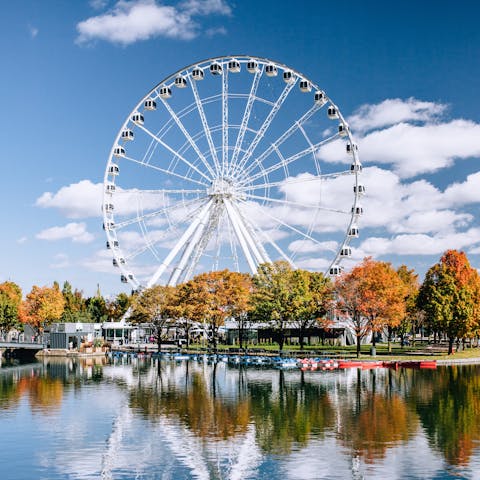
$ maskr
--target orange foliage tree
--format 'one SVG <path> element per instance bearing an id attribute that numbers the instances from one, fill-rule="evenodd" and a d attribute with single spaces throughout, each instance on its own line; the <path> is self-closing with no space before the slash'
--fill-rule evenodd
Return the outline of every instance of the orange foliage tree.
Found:
<path id="1" fill-rule="evenodd" d="M 181 288 L 180 299 L 180 308 L 190 320 L 200 323 L 206 323 L 209 328 L 209 341 L 216 349 L 219 327 L 224 325 L 226 318 L 238 316 L 243 312 L 247 311 L 250 293 L 249 282 L 240 274 L 226 270 L 199 274 Z"/>
<path id="2" fill-rule="evenodd" d="M 375 347 L 375 333 L 386 329 L 388 337 L 389 351 L 393 329 L 398 326 L 405 315 L 405 297 L 407 289 L 397 272 L 390 263 L 386 262 L 375 261 L 371 257 L 367 257 L 363 261 L 357 268 L 361 277 L 359 285 L 361 293 L 360 309 L 364 316 L 368 318 L 370 323 L 370 328 L 374 334 L 372 337 L 372 343 Z"/>
<path id="3" fill-rule="evenodd" d="M 43 287 L 33 286 L 31 292 L 27 294 L 26 299 L 22 302 L 20 310 L 20 319 L 23 323 L 27 323 L 40 333 L 43 332 L 44 327 L 60 319 L 64 311 L 65 301 L 57 283 L 52 287 Z"/>
<path id="4" fill-rule="evenodd" d="M 360 341 L 368 334 L 377 332 L 387 328 L 389 341 L 393 330 L 400 322 L 405 313 L 405 304 L 404 299 L 406 292 L 406 287 L 390 263 L 375 261 L 371 257 L 367 257 L 350 272 L 342 275 L 337 279 L 335 288 L 337 295 L 337 307 L 343 314 L 345 321 L 350 325 L 357 339 L 357 357 L 360 352 Z M 375 335 L 373 335 L 373 345 L 375 345 Z"/>
<path id="5" fill-rule="evenodd" d="M 425 313 L 428 322 L 433 331 L 445 333 L 449 341 L 449 354 L 453 353 L 453 344 L 456 338 L 474 337 L 478 333 L 480 318 L 480 278 L 477 270 L 471 267 L 465 253 L 454 250 L 449 250 L 444 253 L 439 262 L 430 268 L 420 289 L 417 304 Z"/>

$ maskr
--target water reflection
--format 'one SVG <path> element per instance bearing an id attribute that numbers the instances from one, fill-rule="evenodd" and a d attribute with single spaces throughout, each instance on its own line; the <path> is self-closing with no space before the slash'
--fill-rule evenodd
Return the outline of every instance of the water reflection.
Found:
<path id="1" fill-rule="evenodd" d="M 90 457 L 90 465 L 79 478 L 99 477 L 110 478 L 131 478 L 134 451 L 136 456 L 135 476 L 143 478 L 328 478 L 448 478 L 452 475 L 468 475 L 479 465 L 480 417 L 480 367 L 443 367 L 436 371 L 392 370 L 308 372 L 232 367 L 222 363 L 157 361 L 151 359 L 127 358 L 110 361 L 102 358 L 83 360 L 49 360 L 41 363 L 0 369 L 0 427 L 4 432 L 3 417 L 7 412 L 17 414 L 26 401 L 31 414 L 40 421 L 61 411 L 63 417 L 81 412 L 89 426 L 81 441 L 75 436 L 75 446 L 80 456 L 94 447 L 104 453 Z M 52 478 L 75 478 L 73 460 L 68 474 L 68 462 Z M 65 449 L 65 433 L 61 431 L 54 449 Z M 28 454 L 20 448 L 18 455 Z"/>

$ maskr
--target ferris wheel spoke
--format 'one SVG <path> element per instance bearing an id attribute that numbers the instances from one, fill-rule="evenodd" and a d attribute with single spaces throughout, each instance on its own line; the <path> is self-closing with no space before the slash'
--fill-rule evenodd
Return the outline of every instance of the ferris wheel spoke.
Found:
<path id="1" fill-rule="evenodd" d="M 228 161 L 229 129 L 228 106 L 228 68 L 223 68 L 222 81 L 222 176 L 224 176 L 226 172 Z"/>
<path id="2" fill-rule="evenodd" d="M 251 252 L 257 263 L 258 264 L 269 262 L 268 256 L 263 248 L 259 248 L 260 243 L 256 237 L 255 233 L 250 229 L 248 224 L 240 211 L 237 207 L 237 205 L 229 200 L 224 201 L 228 213 L 240 232 L 248 248 Z"/>
<path id="3" fill-rule="evenodd" d="M 232 174 L 231 170 L 236 164 L 247 128 L 249 121 L 253 105 L 256 99 L 256 95 L 260 79 L 263 72 L 263 65 L 262 68 L 256 70 L 252 83 L 240 127 L 232 156 L 229 174 Z"/>
<path id="4" fill-rule="evenodd" d="M 313 175 L 307 178 L 287 179 L 280 181 L 263 183 L 259 184 L 249 185 L 238 188 L 239 191 L 252 191 L 262 189 L 267 189 L 273 187 L 287 187 L 291 185 L 298 184 L 303 184 L 309 182 L 318 182 L 322 181 L 326 179 L 336 178 L 340 176 L 350 176 L 352 172 L 349 170 L 344 171 L 326 174 L 317 175 Z"/>
<path id="5" fill-rule="evenodd" d="M 217 232 L 217 239 L 218 241 L 219 224 L 219 220 L 222 212 L 222 208 L 220 204 L 213 205 L 208 218 L 206 221 L 205 227 L 201 233 L 197 242 L 195 242 L 189 259 L 190 260 L 181 273 L 183 273 L 183 281 L 187 281 L 192 275 L 195 270 L 202 255 L 205 251 L 212 236 L 215 231 Z M 176 278 L 171 281 L 176 282 Z"/>
<path id="6" fill-rule="evenodd" d="M 192 235 L 208 213 L 211 207 L 213 201 L 210 199 L 202 209 L 198 215 L 190 225 L 185 231 L 177 243 L 169 253 L 163 262 L 159 266 L 154 274 L 151 278 L 148 283 L 148 287 L 150 287 L 156 283 L 175 257 L 184 246 L 188 242 Z"/>
<path id="7" fill-rule="evenodd" d="M 178 173 L 171 170 L 165 169 L 152 164 L 141 161 L 128 156 L 124 156 L 123 158 L 131 162 L 139 165 L 145 167 L 155 170 L 168 175 L 174 176 L 183 180 L 187 181 L 207 187 L 209 187 L 210 183 L 206 183 Z"/>
<path id="8" fill-rule="evenodd" d="M 208 209 L 205 213 L 200 215 L 199 221 L 191 236 L 186 243 L 184 250 L 177 265 L 173 269 L 168 282 L 168 285 L 175 285 L 182 274 L 186 271 L 189 260 L 192 267 L 195 256 L 197 250 L 204 249 L 208 240 L 204 241 L 208 234 L 207 227 L 214 210 L 215 210 L 215 205 L 212 201 Z"/>
<path id="9" fill-rule="evenodd" d="M 212 180 L 194 165 L 186 159 L 171 147 L 160 138 L 144 126 L 138 124 L 137 127 L 139 128 L 167 150 L 174 155 L 175 158 L 177 158 L 187 165 L 190 168 L 195 171 L 209 182 Z"/>
<path id="10" fill-rule="evenodd" d="M 323 207 L 318 204 L 306 204 L 298 202 L 288 200 L 284 199 L 278 199 L 264 196 L 260 196 L 251 194 L 245 194 L 245 197 L 253 199 L 282 204 L 289 206 L 304 208 L 312 208 L 318 210 L 331 212 L 349 215 L 351 215 L 351 212 Z"/>
<path id="11" fill-rule="evenodd" d="M 167 228 L 160 233 L 162 234 L 153 241 L 147 240 L 144 246 L 139 248 L 131 253 L 125 256 L 126 260 L 132 259 L 136 257 L 147 250 L 155 246 L 161 241 L 163 240 L 176 229 L 187 222 L 191 220 L 196 216 L 204 204 L 203 203 L 186 215 L 187 216 L 182 217 L 174 222 L 170 222 Z M 147 232 L 146 228 L 142 228 L 142 232 L 147 239 Z M 178 205 L 177 208 L 186 206 L 184 205 Z"/>
<path id="12" fill-rule="evenodd" d="M 322 105 L 315 103 L 302 117 L 301 117 L 296 121 L 279 137 L 263 152 L 255 159 L 255 163 L 246 168 L 244 174 L 247 175 L 254 169 L 256 164 L 260 164 L 270 155 L 294 133 L 299 129 L 303 129 L 302 125 L 310 119 L 322 106 Z"/>
<path id="13" fill-rule="evenodd" d="M 232 223 L 228 215 L 225 216 L 227 226 L 228 238 L 233 258 L 234 267 L 237 272 L 239 272 L 240 271 L 238 254 L 236 242 L 234 238 L 233 227 Z"/>
<path id="14" fill-rule="evenodd" d="M 210 130 L 203 106 L 202 100 L 200 98 L 197 87 L 195 81 L 188 82 L 190 83 L 197 107 L 197 110 L 199 114 L 202 124 L 203 128 L 210 150 L 211 156 L 215 165 L 216 172 L 220 172 L 220 168 L 217 154 L 216 149 L 214 145 Z"/>
<path id="15" fill-rule="evenodd" d="M 147 195 L 176 194 L 186 194 L 184 195 L 193 194 L 205 194 L 206 189 L 120 189 L 115 191 L 115 195 L 130 194 L 144 195 L 149 194 Z"/>
<path id="16" fill-rule="evenodd" d="M 262 170 L 258 173 L 247 178 L 244 174 L 241 178 L 240 183 L 244 185 L 247 181 L 252 182 L 261 177 L 269 174 L 281 168 L 286 168 L 290 164 L 303 157 L 309 154 L 315 154 L 316 151 L 323 146 L 339 138 L 339 134 L 337 133 L 315 144 L 310 146 L 303 150 L 289 157 L 285 158 L 282 156 L 278 150 L 277 151 L 280 157 L 280 161 L 273 165 L 269 167 Z"/>
<path id="17" fill-rule="evenodd" d="M 252 205 L 259 211 L 264 215 L 270 218 L 279 224 L 292 231 L 305 238 L 306 239 L 310 240 L 316 244 L 321 246 L 321 242 L 316 239 L 310 235 L 287 223 L 283 221 L 277 217 L 267 212 L 265 208 L 261 208 L 258 204 L 254 203 L 250 203 L 242 202 L 249 206 Z"/>
<path id="18" fill-rule="evenodd" d="M 295 78 L 295 81 L 287 84 L 258 131 L 256 136 L 250 144 L 247 150 L 238 164 L 233 166 L 233 173 L 237 174 L 241 172 L 255 150 L 257 146 L 265 134 L 287 97 L 290 92 L 295 85 L 297 81 Z"/>
<path id="19" fill-rule="evenodd" d="M 165 107 L 189 143 L 208 171 L 212 178 L 216 175 L 206 159 L 199 149 L 197 145 L 185 127 L 180 119 L 165 99 L 159 97 Z"/>
<path id="20" fill-rule="evenodd" d="M 261 236 L 263 236 L 270 245 L 279 253 L 281 257 L 285 260 L 295 269 L 297 268 L 293 261 L 278 245 L 265 230 L 263 230 L 256 224 L 252 218 L 251 217 L 249 221 L 250 221 L 255 229 L 259 232 Z"/>
<path id="21" fill-rule="evenodd" d="M 163 208 L 147 214 L 137 216 L 131 219 L 126 220 L 122 222 L 115 224 L 115 229 L 118 230 L 130 225 L 141 222 L 145 220 L 151 219 L 163 214 L 193 205 L 207 198 L 205 195 L 204 197 L 191 200 L 187 202 L 177 203 Z"/>

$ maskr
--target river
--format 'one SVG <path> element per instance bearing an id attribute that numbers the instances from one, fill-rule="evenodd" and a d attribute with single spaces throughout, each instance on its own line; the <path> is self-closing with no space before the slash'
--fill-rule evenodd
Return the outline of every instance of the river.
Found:
<path id="1" fill-rule="evenodd" d="M 480 366 L 443 366 L 433 370 L 350 369 L 321 372 L 282 371 L 269 368 L 240 367 L 196 361 L 161 361 L 128 357 L 117 359 L 51 359 L 24 365 L 3 365 L 0 372 L 0 460 L 2 480 L 19 479 L 226 479 L 235 480 L 258 479 L 415 479 L 480 478 Z"/>

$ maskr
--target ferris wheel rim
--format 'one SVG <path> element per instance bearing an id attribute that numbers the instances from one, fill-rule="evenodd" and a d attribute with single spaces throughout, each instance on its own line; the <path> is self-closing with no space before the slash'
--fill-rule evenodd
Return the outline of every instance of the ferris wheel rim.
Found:
<path id="1" fill-rule="evenodd" d="M 107 203 L 109 196 L 106 190 L 107 183 L 111 183 L 109 168 L 113 162 L 115 147 L 119 145 L 122 133 L 130 122 L 133 114 L 139 112 L 143 103 L 154 96 L 157 100 L 160 98 L 158 92 L 160 87 L 168 84 L 168 81 L 172 84 L 179 75 L 184 75 L 190 78 L 192 84 L 196 84 L 191 77 L 193 68 L 199 68 L 206 69 L 214 62 L 221 62 L 223 66 L 228 62 L 234 60 L 245 63 L 251 60 L 264 64 L 263 66 L 272 64 L 284 70 L 291 72 L 299 79 L 307 80 L 313 89 L 320 90 L 317 84 L 311 81 L 307 76 L 295 69 L 280 62 L 268 58 L 248 55 L 222 55 L 205 59 L 191 64 L 178 70 L 172 74 L 166 77 L 152 88 L 135 106 L 126 118 L 117 135 L 111 149 L 104 177 L 103 204 L 104 207 Z M 360 194 L 358 190 L 359 182 L 359 170 L 352 172 L 348 172 L 354 174 L 354 192 L 352 210 L 350 214 L 350 220 L 348 223 L 347 231 L 342 242 L 339 242 L 339 247 L 337 252 L 326 271 L 331 270 L 332 266 L 339 265 L 342 259 L 341 248 L 346 247 L 350 244 L 351 237 L 348 233 L 353 226 L 357 223 L 358 217 L 355 213 L 359 203 Z M 136 288 L 140 287 L 141 283 L 137 280 L 129 277 L 128 271 L 120 260 L 123 259 L 119 255 L 117 250 L 113 249 L 114 263 L 116 259 L 123 274 L 127 274 L 128 281 Z M 107 242 L 118 242 L 116 232 L 114 229 L 105 228 L 107 238 Z M 339 120 L 345 125 L 347 124 L 342 114 L 338 108 L 328 96 L 326 96 L 326 103 L 334 106 L 337 110 Z M 217 149 L 221 149 L 222 155 L 225 155 L 225 151 L 232 148 L 228 143 L 227 138 L 227 145 L 218 146 L 211 151 L 212 159 L 216 154 Z M 190 166 L 207 181 L 212 180 L 215 172 L 209 172 L 213 177 L 209 178 L 194 165 Z M 114 219 L 114 215 L 108 215 L 104 208 L 103 216 L 104 220 L 104 228 L 113 217 Z M 352 155 L 354 164 L 360 164 L 357 151 L 353 148 Z M 351 145 L 355 144 L 349 128 L 347 128 L 346 135 Z M 262 188 L 259 186 L 255 186 L 251 187 L 244 185 L 241 187 L 247 190 Z M 265 173 L 260 172 L 256 174 L 256 178 L 265 177 Z M 225 135 L 225 124 L 222 122 L 221 128 L 223 136 Z M 216 96 L 225 101 L 225 95 L 223 91 L 223 93 Z M 199 107 L 198 101 L 192 103 L 194 109 Z M 209 126 L 208 133 L 205 128 L 205 135 L 211 134 L 212 131 Z M 265 182 L 269 189 L 274 183 L 271 182 Z M 192 182 L 196 182 L 193 179 L 186 177 L 181 177 Z M 234 148 L 239 155 L 241 149 L 237 149 L 237 144 Z M 223 78 L 228 80 L 228 75 L 224 73 Z M 222 88 L 225 88 L 225 79 L 222 82 Z M 272 199 L 268 199 L 263 196 L 263 200 L 272 201 Z M 263 69 L 259 76 L 265 75 Z M 249 194 L 253 200 L 256 195 Z M 249 157 L 247 157 L 244 163 L 248 163 Z M 317 208 L 319 206 L 311 205 L 312 208 Z M 248 153 L 248 150 L 244 155 L 243 160 Z M 251 151 L 250 156 L 255 149 L 254 147 Z M 285 164 L 278 168 L 285 167 Z M 142 125 L 138 125 L 142 130 Z M 178 156 L 178 152 L 173 154 Z M 347 214 L 349 212 L 340 212 Z M 203 156 L 199 155 L 200 159 Z M 150 285 L 150 280 L 147 285 Z M 143 166 L 147 166 L 145 163 Z"/>

